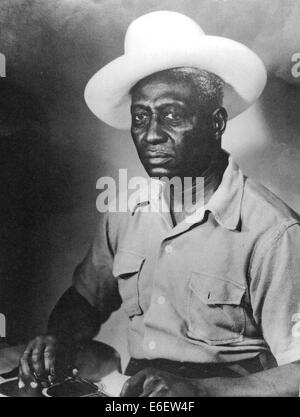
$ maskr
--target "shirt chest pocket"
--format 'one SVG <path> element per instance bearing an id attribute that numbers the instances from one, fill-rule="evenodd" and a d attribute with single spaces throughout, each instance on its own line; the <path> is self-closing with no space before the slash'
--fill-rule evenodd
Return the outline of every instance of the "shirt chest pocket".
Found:
<path id="1" fill-rule="evenodd" d="M 136 315 L 141 315 L 142 313 L 139 301 L 139 275 L 145 258 L 140 254 L 124 250 L 118 250 L 115 256 L 113 266 L 113 276 L 117 278 L 119 290 L 122 300 L 122 305 L 130 318 Z"/>
<path id="2" fill-rule="evenodd" d="M 212 275 L 204 273 L 192 272 L 189 282 L 187 304 L 187 336 L 195 342 L 204 342 L 210 345 L 218 345 L 236 342 L 242 340 L 245 327 L 245 315 L 244 310 L 241 304 L 246 288 L 232 281 L 216 277 Z"/>

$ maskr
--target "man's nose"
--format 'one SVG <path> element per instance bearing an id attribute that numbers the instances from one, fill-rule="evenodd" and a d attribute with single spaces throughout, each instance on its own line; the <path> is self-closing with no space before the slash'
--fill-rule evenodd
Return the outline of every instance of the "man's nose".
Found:
<path id="1" fill-rule="evenodd" d="M 158 119 L 156 115 L 153 115 L 150 122 L 148 126 L 148 129 L 146 133 L 145 139 L 148 143 L 153 144 L 161 143 L 167 141 L 167 137 L 166 133 L 162 130 Z"/>

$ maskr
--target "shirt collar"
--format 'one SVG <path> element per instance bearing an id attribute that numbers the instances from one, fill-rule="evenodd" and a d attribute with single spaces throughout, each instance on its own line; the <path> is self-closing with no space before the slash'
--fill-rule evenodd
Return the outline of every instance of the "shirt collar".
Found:
<path id="1" fill-rule="evenodd" d="M 206 210 L 209 210 L 214 216 L 217 222 L 224 227 L 230 230 L 236 230 L 239 228 L 241 219 L 241 208 L 244 185 L 244 177 L 238 165 L 229 156 L 229 162 L 219 186 L 209 201 L 206 206 Z"/>
<path id="2" fill-rule="evenodd" d="M 163 186 L 161 182 L 157 179 L 150 178 L 145 185 L 140 188 L 139 192 L 129 206 L 129 209 L 131 212 L 132 217 L 138 209 L 144 207 L 155 204 L 157 205 L 160 200 L 162 192 L 162 188 Z"/>
<path id="3" fill-rule="evenodd" d="M 208 202 L 205 207 L 198 210 L 185 220 L 189 223 L 194 223 L 203 219 L 205 212 L 210 211 L 221 226 L 230 230 L 236 230 L 239 228 L 241 217 L 241 208 L 244 185 L 244 177 L 238 165 L 229 156 L 228 165 L 223 175 L 221 183 Z M 158 179 L 149 179 L 148 186 L 143 189 L 134 203 L 130 208 L 132 215 L 134 215 L 137 209 L 150 205 L 157 205 L 162 195 L 163 185 Z"/>

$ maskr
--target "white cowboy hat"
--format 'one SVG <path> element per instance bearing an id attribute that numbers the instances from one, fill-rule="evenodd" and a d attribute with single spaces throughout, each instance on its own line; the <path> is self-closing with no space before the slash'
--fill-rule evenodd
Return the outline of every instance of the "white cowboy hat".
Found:
<path id="1" fill-rule="evenodd" d="M 88 82 L 85 91 L 85 99 L 89 108 L 99 119 L 116 128 L 123 129 L 130 129 L 131 121 L 130 111 L 131 99 L 129 91 L 138 81 L 149 75 L 166 69 L 178 67 L 197 67 L 216 74 L 225 81 L 224 100 L 223 104 L 228 113 L 229 119 L 235 117 L 246 109 L 259 97 L 265 86 L 267 77 L 265 66 L 259 57 L 245 45 L 227 38 L 206 35 L 198 24 L 187 16 L 171 11 L 158 11 L 141 16 L 131 23 L 126 33 L 124 45 L 125 53 L 99 70 Z"/>

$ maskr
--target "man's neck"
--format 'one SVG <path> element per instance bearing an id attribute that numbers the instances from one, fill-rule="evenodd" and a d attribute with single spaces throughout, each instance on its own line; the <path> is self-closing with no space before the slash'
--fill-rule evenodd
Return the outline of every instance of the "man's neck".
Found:
<path id="1" fill-rule="evenodd" d="M 183 185 L 187 185 L 187 181 L 182 181 L 182 186 L 180 190 L 175 187 L 170 188 L 170 195 L 166 197 L 169 204 L 171 217 L 174 226 L 185 219 L 189 215 L 206 205 L 218 187 L 222 179 L 223 175 L 228 163 L 228 157 L 222 154 L 221 158 L 212 160 L 210 164 L 202 173 L 199 177 L 194 176 L 189 179 L 187 187 Z"/>

